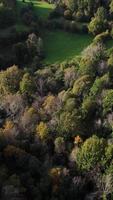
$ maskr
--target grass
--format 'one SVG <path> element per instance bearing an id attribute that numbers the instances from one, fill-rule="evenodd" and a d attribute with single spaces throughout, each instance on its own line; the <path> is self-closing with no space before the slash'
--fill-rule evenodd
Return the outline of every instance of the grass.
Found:
<path id="1" fill-rule="evenodd" d="M 42 37 L 44 41 L 44 48 L 46 56 L 44 63 L 50 64 L 55 63 L 59 63 L 68 60 L 72 59 L 76 56 L 80 54 L 93 40 L 93 36 L 86 34 L 69 33 L 62 31 L 59 30 L 49 31 L 46 30 L 42 35 Z M 46 20 L 50 12 L 54 9 L 54 5 L 53 4 L 49 4 L 46 2 L 42 1 L 32 0 L 32 1 L 34 5 L 34 12 L 41 18 L 45 20 Z M 23 3 L 22 0 L 18 0 L 17 15 L 17 23 L 13 26 L 16 28 L 17 32 L 28 31 L 29 29 L 29 27 L 24 25 L 20 19 L 21 18 L 18 18 L 21 8 L 25 5 L 31 1 L 29 0 L 25 0 L 26 2 L 27 3 Z M 3 37 L 7 37 L 8 34 L 10 34 L 11 28 L 11 27 L 6 28 L 8 29 L 1 29 L 0 32 L 0 36 Z M 106 43 L 107 50 L 108 49 L 112 47 L 113 47 L 113 40 L 108 40 Z M 7 50 L 8 53 L 8 50 L 11 54 L 10 48 L 10 46 Z M 6 50 L 4 51 L 5 53 L 6 51 Z"/>
<path id="2" fill-rule="evenodd" d="M 18 4 L 20 8 L 21 7 L 27 4 L 28 3 L 32 2 L 34 6 L 34 10 L 36 15 L 40 18 L 44 19 L 48 19 L 47 18 L 52 10 L 56 7 L 55 6 L 54 4 L 50 4 L 44 1 L 39 1 L 35 0 L 29 1 L 31 0 L 25 0 L 26 3 L 23 3 L 22 0 L 18 0 Z"/>
<path id="3" fill-rule="evenodd" d="M 85 48 L 92 42 L 93 38 L 93 37 L 87 34 L 74 34 L 61 31 L 57 31 L 59 30 L 51 32 L 46 33 L 44 37 L 43 36 L 44 42 L 45 47 L 44 47 L 46 54 L 46 58 L 44 62 L 49 64 L 50 63 L 57 63 L 74 58 L 75 56 L 80 54 L 81 51 Z"/>
<path id="4" fill-rule="evenodd" d="M 46 55 L 46 60 L 45 58 L 44 63 L 48 63 L 62 62 L 73 58 L 77 55 L 79 55 L 82 50 L 92 42 L 92 37 L 86 34 L 84 35 L 77 34 L 73 34 L 62 31 L 58 31 L 54 30 L 56 31 L 48 31 L 47 33 L 43 34 L 42 38 L 44 39 L 44 47 Z M 34 6 L 34 10 L 37 15 L 41 18 L 45 20 L 49 15 L 49 13 L 53 10 L 55 6 L 52 4 L 48 4 L 47 2 L 43 1 L 32 0 Z M 18 9 L 30 2 L 30 0 L 25 0 L 26 3 L 23 3 L 22 0 L 18 0 Z M 20 28 L 19 26 L 18 28 Z"/>
<path id="5" fill-rule="evenodd" d="M 48 19 L 46 18 L 48 17 L 50 13 L 55 7 L 53 4 L 49 4 L 46 2 L 41 1 L 37 1 L 36 3 L 36 0 L 34 4 L 35 8 L 35 12 L 36 11 L 38 16 L 44 19 Z"/>

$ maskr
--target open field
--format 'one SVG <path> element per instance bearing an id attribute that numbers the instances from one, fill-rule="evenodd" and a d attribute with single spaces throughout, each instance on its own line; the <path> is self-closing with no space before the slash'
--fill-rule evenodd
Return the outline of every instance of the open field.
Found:
<path id="1" fill-rule="evenodd" d="M 44 40 L 46 55 L 46 57 L 45 62 L 49 63 L 60 62 L 74 58 L 75 56 L 80 54 L 80 52 L 92 42 L 93 38 L 93 37 L 87 34 L 73 34 L 56 30 L 58 31 L 50 32 L 49 32 L 45 35 Z"/>
<path id="2" fill-rule="evenodd" d="M 34 6 L 34 10 L 36 14 L 39 18 L 46 19 L 49 15 L 49 13 L 53 10 L 55 6 L 52 4 L 50 4 L 44 1 L 39 1 L 35 0 L 29 1 L 31 0 L 25 0 L 26 3 L 23 3 L 22 0 L 18 0 L 18 4 L 20 7 L 26 5 L 24 4 L 32 2 Z"/>
<path id="3" fill-rule="evenodd" d="M 42 37 L 44 41 L 44 48 L 46 56 L 44 63 L 56 63 L 71 59 L 80 54 L 82 50 L 88 46 L 93 40 L 93 36 L 86 34 L 70 33 L 58 30 L 51 31 L 47 31 L 47 30 L 42 33 Z M 32 0 L 34 7 L 34 12 L 41 18 L 45 20 L 48 16 L 50 12 L 54 9 L 54 5 L 53 4 L 49 4 L 46 2 L 42 1 Z M 29 29 L 29 27 L 25 25 L 17 18 L 17 22 L 14 27 L 16 28 L 17 32 L 20 32 L 25 31 Z M 20 12 L 20 10 L 24 5 L 28 5 L 26 4 L 32 1 L 28 0 L 25 0 L 26 3 L 23 3 L 22 0 L 18 0 L 18 7 L 17 11 Z M 10 31 L 10 27 L 6 29 L 5 29 L 0 32 L 1 37 L 7 35 Z M 111 48 L 113 45 L 113 40 L 109 40 L 106 44 L 107 49 Z"/>

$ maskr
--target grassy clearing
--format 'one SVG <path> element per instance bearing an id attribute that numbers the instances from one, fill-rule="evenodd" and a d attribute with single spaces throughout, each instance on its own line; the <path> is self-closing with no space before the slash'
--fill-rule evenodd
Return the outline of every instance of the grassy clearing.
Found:
<path id="1" fill-rule="evenodd" d="M 35 13 L 38 17 L 43 19 L 47 19 L 47 18 L 52 10 L 55 8 L 54 4 L 50 4 L 44 1 L 42 1 L 32 0 L 33 6 L 34 4 L 34 9 Z M 29 0 L 25 0 L 26 3 L 23 3 L 22 0 L 18 0 L 18 4 L 20 8 L 28 3 L 32 2 Z"/>
<path id="2" fill-rule="evenodd" d="M 88 35 L 73 34 L 64 32 L 62 31 L 54 31 L 52 32 L 50 31 L 43 35 L 44 43 L 45 47 L 44 47 L 46 54 L 46 58 L 44 62 L 47 63 L 64 62 L 62 61 L 68 60 L 73 58 L 77 55 L 79 55 L 82 50 L 92 42 L 92 37 Z M 40 17 L 38 18 L 46 19 L 49 15 L 49 13 L 53 10 L 55 6 L 53 4 L 49 4 L 46 2 L 42 1 L 32 0 L 34 7 L 35 13 Z M 26 0 L 26 3 L 23 3 L 22 0 L 20 0 L 18 1 L 19 7 L 20 7 L 30 2 L 30 0 Z"/>
<path id="3" fill-rule="evenodd" d="M 34 4 L 35 6 L 35 10 L 37 13 L 37 14 L 40 18 L 47 19 L 47 17 L 48 17 L 50 13 L 55 7 L 53 4 L 49 4 L 46 2 L 41 1 L 37 1 L 36 3 L 36 0 Z"/>
<path id="4" fill-rule="evenodd" d="M 75 56 L 80 54 L 81 51 L 85 48 L 92 42 L 93 38 L 93 37 L 87 34 L 73 34 L 61 31 L 56 31 L 52 32 L 48 32 L 44 37 L 45 50 L 46 54 L 46 58 L 44 62 L 47 63 L 57 63 L 74 58 Z"/>

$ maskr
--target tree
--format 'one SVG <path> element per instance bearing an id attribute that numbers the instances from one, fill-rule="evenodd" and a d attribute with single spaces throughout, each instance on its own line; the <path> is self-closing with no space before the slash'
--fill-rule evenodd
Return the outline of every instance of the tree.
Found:
<path id="1" fill-rule="evenodd" d="M 76 4 L 77 3 L 73 0 L 67 0 L 67 5 L 70 10 L 74 11 Z"/>
<path id="2" fill-rule="evenodd" d="M 94 76 L 95 77 L 97 70 L 98 72 L 97 66 L 98 60 L 99 62 L 101 58 L 102 59 L 105 55 L 105 51 L 104 47 L 102 43 L 96 43 L 98 44 L 93 43 L 87 47 L 82 53 L 82 56 L 80 61 L 79 64 L 80 68 L 79 66 L 79 74 L 82 75 L 90 75 L 92 78 L 92 80 Z"/>
<path id="3" fill-rule="evenodd" d="M 40 122 L 38 126 L 36 128 L 36 132 L 38 136 L 41 140 L 46 140 L 48 138 L 49 134 L 49 129 L 46 123 L 42 122 Z"/>
<path id="4" fill-rule="evenodd" d="M 99 78 L 96 78 L 93 84 L 93 85 L 90 90 L 90 95 L 92 96 L 93 94 L 94 97 L 98 97 L 98 94 L 100 96 L 103 89 L 106 88 L 107 85 L 109 80 L 108 75 L 109 74 L 105 74 L 105 75 Z"/>
<path id="5" fill-rule="evenodd" d="M 31 96 L 35 91 L 35 83 L 32 77 L 29 73 L 25 73 L 21 81 L 20 82 L 20 91 L 23 93 L 27 94 Z"/>
<path id="6" fill-rule="evenodd" d="M 59 117 L 58 130 L 61 136 L 63 136 L 65 138 L 69 138 L 74 136 L 79 133 L 81 134 L 82 125 L 81 124 L 81 116 L 79 112 L 80 111 L 73 109 L 75 110 L 73 110 L 69 112 L 70 111 L 65 111 L 61 112 L 60 116 Z"/>
<path id="7" fill-rule="evenodd" d="M 75 81 L 73 86 L 73 90 L 72 90 L 74 95 L 77 96 L 81 97 L 87 94 L 91 85 L 91 79 L 89 75 L 85 75 L 83 76 L 82 76 Z"/>
<path id="8" fill-rule="evenodd" d="M 110 7 L 110 12 L 113 13 L 113 0 L 111 0 Z"/>
<path id="9" fill-rule="evenodd" d="M 111 89 L 107 90 L 106 90 L 102 101 L 103 109 L 103 113 L 105 114 L 109 113 L 113 111 L 113 90 Z"/>
<path id="10" fill-rule="evenodd" d="M 111 81 L 113 77 L 113 54 L 111 54 L 108 60 L 108 64 L 109 70 L 108 68 L 109 71 L 109 76 Z"/>
<path id="11" fill-rule="evenodd" d="M 18 70 L 18 67 L 14 65 L 15 66 L 13 66 L 9 68 L 8 67 L 6 71 L 1 71 L 0 74 L 0 92 L 3 96 L 3 94 L 14 93 L 18 91 L 19 87 L 20 79 L 21 81 L 22 72 L 19 68 Z"/>
<path id="12" fill-rule="evenodd" d="M 64 79 L 66 88 L 71 87 L 72 87 L 73 84 L 77 75 L 77 69 L 73 66 L 71 67 L 69 67 L 64 70 Z"/>
<path id="13" fill-rule="evenodd" d="M 92 20 L 89 25 L 88 28 L 89 28 L 89 32 L 94 33 L 92 34 L 96 35 L 104 31 L 105 31 L 106 27 L 107 29 L 106 14 L 105 9 L 103 7 L 99 7 L 101 8 L 98 8 L 97 13 L 96 13 L 94 18 L 92 18 Z"/>
<path id="14" fill-rule="evenodd" d="M 24 112 L 21 117 L 21 127 L 26 134 L 27 132 L 27 137 L 29 136 L 30 139 L 32 135 L 34 132 L 35 132 L 37 123 L 38 123 L 39 119 L 38 111 L 37 113 L 36 110 L 32 107 L 28 108 L 30 109 L 24 110 Z"/>
<path id="15" fill-rule="evenodd" d="M 43 42 L 42 38 L 39 37 L 38 38 L 36 34 L 32 33 L 31 35 L 30 33 L 26 42 L 29 53 L 31 57 L 34 56 L 36 56 L 38 53 L 38 56 L 42 57 L 44 55 Z"/>
<path id="16" fill-rule="evenodd" d="M 55 146 L 55 151 L 59 153 L 64 152 L 65 148 L 65 144 L 64 139 L 63 137 L 57 137 L 54 142 Z"/>
<path id="17" fill-rule="evenodd" d="M 97 166 L 95 165 L 101 164 L 102 158 L 104 157 L 106 144 L 104 140 L 105 139 L 100 139 L 96 136 L 92 136 L 92 137 L 86 140 L 82 146 L 77 152 L 76 158 L 76 162 L 79 169 L 87 171 L 94 168 L 95 167 Z"/>

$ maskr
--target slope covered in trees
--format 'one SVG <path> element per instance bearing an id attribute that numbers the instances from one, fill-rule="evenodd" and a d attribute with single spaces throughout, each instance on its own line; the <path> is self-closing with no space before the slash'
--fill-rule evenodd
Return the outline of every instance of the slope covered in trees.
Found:
<path id="1" fill-rule="evenodd" d="M 112 40 L 113 32 L 112 28 L 113 18 L 112 13 L 113 1 L 95 1 L 89 0 L 77 1 L 58 1 L 54 2 L 56 7 L 50 13 L 47 18 L 39 17 L 32 0 L 29 4 L 27 0 L 19 3 L 13 0 L 1 0 L 0 9 L 0 45 L 1 49 L 0 64 L 0 160 L 0 200 L 89 200 L 113 200 L 113 51 Z M 74 58 L 67 61 L 70 49 L 68 50 L 65 45 L 66 39 L 64 35 L 71 35 L 73 39 L 68 41 L 69 45 L 75 50 L 74 45 L 80 47 L 79 56 L 73 55 Z M 65 62 L 53 63 L 54 54 L 60 60 L 60 55 L 61 49 L 57 48 L 57 53 L 54 49 L 61 43 L 65 44 L 62 49 Z M 50 34 L 48 43 L 51 49 L 51 56 L 46 48 L 47 44 L 45 40 L 46 34 Z M 82 48 L 77 44 L 79 39 L 74 41 L 75 35 L 80 35 Z M 44 60 L 47 56 L 53 59 L 51 64 L 45 64 Z M 92 41 L 86 44 L 84 40 L 85 37 L 92 37 Z M 51 33 L 58 35 L 55 39 Z M 63 38 L 59 38 L 59 31 Z M 52 49 L 52 42 L 54 46 Z"/>

